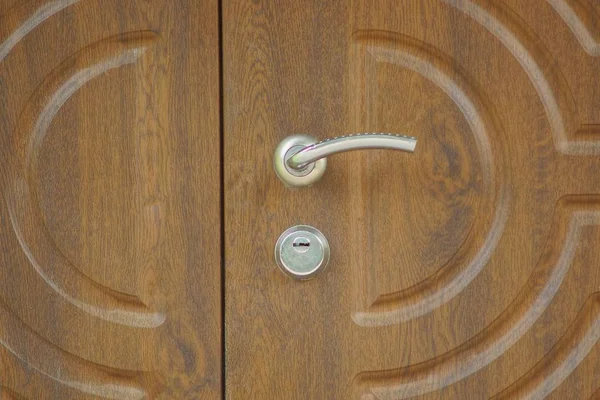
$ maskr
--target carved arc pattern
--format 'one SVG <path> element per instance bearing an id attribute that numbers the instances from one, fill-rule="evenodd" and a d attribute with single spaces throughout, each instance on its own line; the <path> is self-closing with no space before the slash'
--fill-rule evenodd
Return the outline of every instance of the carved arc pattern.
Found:
<path id="1" fill-rule="evenodd" d="M 151 32 L 137 32 L 118 37 L 106 39 L 83 50 L 67 60 L 50 75 L 31 97 L 22 114 L 16 130 L 15 141 L 16 173 L 11 179 L 10 190 L 6 195 L 12 226 L 23 250 L 36 271 L 58 295 L 85 312 L 108 321 L 138 327 L 156 327 L 164 323 L 164 314 L 151 311 L 136 297 L 114 291 L 95 282 L 70 263 L 53 242 L 45 226 L 37 197 L 36 189 L 39 185 L 38 166 L 38 155 L 48 129 L 59 108 L 85 83 L 111 69 L 135 62 L 157 36 Z M 83 62 L 88 64 L 84 68 L 80 67 Z M 50 264 L 45 260 L 54 260 Z"/>
<path id="2" fill-rule="evenodd" d="M 510 176 L 505 165 L 505 152 L 501 151 L 503 132 L 487 100 L 478 95 L 478 90 L 472 88 L 464 74 L 453 72 L 453 67 L 447 57 L 429 46 L 406 37 L 383 32 L 364 32 L 355 36 L 355 45 L 363 49 L 365 57 L 372 57 L 376 63 L 389 63 L 412 70 L 422 75 L 439 87 L 451 98 L 465 116 L 476 140 L 483 168 L 484 190 L 487 194 L 487 198 L 481 206 L 481 213 L 494 215 L 490 222 L 480 219 L 472 229 L 463 246 L 447 264 L 443 269 L 444 273 L 435 275 L 408 289 L 395 293 L 370 297 L 378 297 L 366 312 L 355 312 L 352 319 L 358 324 L 364 326 L 382 326 L 410 320 L 428 313 L 448 302 L 465 288 L 477 275 L 487 262 L 503 232 L 504 226 L 509 213 L 510 203 L 507 188 L 510 183 Z M 368 287 L 373 286 L 367 282 L 377 279 L 366 270 L 361 270 L 366 274 L 363 279 Z M 492 139 L 496 144 L 497 152 L 492 155 L 490 143 Z M 375 77 L 369 77 L 368 82 L 376 81 Z M 359 52 L 358 59 L 364 54 Z M 429 293 L 424 298 L 422 293 Z"/>
<path id="3" fill-rule="evenodd" d="M 427 394 L 451 386 L 489 365 L 502 356 L 527 333 L 549 307 L 568 273 L 585 227 L 600 225 L 600 195 L 573 195 L 566 193 L 555 207 L 555 218 L 544 250 L 528 280 L 515 299 L 490 325 L 457 347 L 443 354 L 416 364 L 395 369 L 364 372 L 357 375 L 355 382 L 363 399 L 400 399 Z M 581 123 L 576 102 L 566 80 L 550 52 L 518 15 L 500 2 L 460 0 L 440 0 L 483 26 L 514 56 L 529 78 L 545 110 L 556 152 L 571 157 L 569 162 L 586 162 L 599 155 L 600 143 L 598 139 L 599 125 Z M 526 373 L 494 398 L 544 398 L 561 384 L 587 356 L 600 339 L 598 311 L 598 293 L 592 293 L 567 331 L 548 354 Z M 361 54 L 357 64 L 366 69 L 362 73 L 372 85 L 375 78 L 368 78 L 370 56 L 378 62 L 390 62 L 419 73 L 443 89 L 444 83 L 430 78 L 444 70 L 443 61 L 417 68 L 415 61 L 407 61 L 410 56 L 410 40 L 394 34 L 365 32 L 355 36 L 354 46 L 365 45 L 369 49 Z M 364 326 L 388 325 L 380 320 L 402 323 L 411 319 L 402 309 L 411 303 L 406 299 L 417 299 L 424 293 L 430 294 L 432 290 L 424 291 L 422 283 L 395 294 L 379 294 L 378 300 L 365 311 L 353 313 L 353 321 Z M 598 40 L 589 21 L 588 6 L 576 0 L 550 0 L 549 3 L 569 27 L 589 56 L 598 56 Z M 490 104 L 484 101 L 476 101 L 477 90 L 455 90 L 462 96 L 452 97 L 451 91 L 444 90 L 460 108 L 476 136 L 471 118 L 490 110 L 480 107 L 477 113 L 469 112 L 458 103 L 465 97 L 475 104 Z M 474 83 L 474 79 L 468 77 L 463 81 L 458 80 L 460 89 Z M 437 51 L 434 47 L 422 60 L 430 60 Z M 388 36 L 392 41 L 373 40 L 378 35 Z M 455 297 L 472 279 L 455 292 L 449 291 Z M 439 285 L 443 292 L 454 285 Z M 420 42 L 417 47 L 424 49 L 431 46 Z M 494 124 L 486 124 L 486 132 L 493 128 Z M 440 303 L 426 311 L 431 313 Z M 452 69 L 458 68 L 456 63 L 452 63 Z M 425 313 L 416 313 L 413 317 L 421 316 Z"/>
<path id="4" fill-rule="evenodd" d="M 364 398 L 395 399 L 402 399 L 424 394 L 441 389 L 469 376 L 494 361 L 519 340 L 535 323 L 550 304 L 569 270 L 571 262 L 575 254 L 582 229 L 587 226 L 600 225 L 600 196 L 571 196 L 563 199 L 558 206 L 553 231 L 554 236 L 549 239 L 546 250 L 525 286 L 507 309 L 486 329 L 459 347 L 437 358 L 412 366 L 395 370 L 362 373 L 357 378 L 357 384 L 364 388 Z M 592 330 L 591 336 L 595 338 L 594 327 L 583 326 L 582 331 Z M 575 336 L 590 337 L 584 332 L 577 332 Z"/>
<path id="5" fill-rule="evenodd" d="M 217 36 L 217 2 L 136 1 L 8 0 L 0 17 L 0 102 L 7 107 L 0 112 L 1 156 L 4 167 L 0 168 L 2 233 L 0 248 L 4 253 L 0 267 L 0 385 L 8 388 L 0 397 L 82 399 L 112 398 L 116 399 L 210 397 L 221 393 L 219 308 L 219 273 L 209 266 L 219 262 L 218 251 L 197 244 L 211 241 L 218 232 L 218 190 L 204 190 L 218 184 L 218 179 L 206 180 L 206 165 L 195 156 L 203 149 L 218 147 L 218 108 L 212 107 L 218 93 Z M 203 40 L 190 52 L 190 38 Z M 180 134 L 191 129 L 196 135 Z"/>
<path id="6" fill-rule="evenodd" d="M 569 330 L 554 347 L 534 368 L 512 385 L 493 398 L 496 399 L 505 399 L 516 398 L 539 399 L 546 397 L 568 377 L 589 353 L 600 338 L 600 292 L 595 292 L 588 300 Z"/>
<path id="7" fill-rule="evenodd" d="M 2 18 L 0 30 L 12 27 L 9 21 L 19 20 L 21 14 L 29 14 L 23 22 L 19 21 L 16 29 L 12 29 L 0 45 L 0 63 L 8 55 L 15 45 L 21 41 L 26 35 L 50 17 L 81 0 L 62 0 L 52 1 L 38 0 L 36 1 L 27 1 L 12 9 Z"/>
<path id="8" fill-rule="evenodd" d="M 597 126 L 583 125 L 579 119 L 575 101 L 562 73 L 555 64 L 553 56 L 547 48 L 517 15 L 500 2 L 459 0 L 439 0 L 462 12 L 477 22 L 501 41 L 519 63 L 529 77 L 531 82 L 536 89 L 546 111 L 557 151 L 566 154 L 584 154 L 591 155 L 600 153 L 600 140 L 585 140 L 589 133 L 600 131 Z M 560 12 L 567 22 L 572 20 L 564 9 L 573 10 L 563 5 L 564 1 L 557 0 L 552 3 Z M 576 23 L 577 28 L 583 25 Z"/>
<path id="9" fill-rule="evenodd" d="M 597 16 L 591 8 L 591 7 L 577 0 L 547 0 L 548 2 L 562 18 L 569 27 L 587 53 L 591 56 L 595 57 L 600 56 L 600 41 L 597 34 L 590 25 L 590 22 L 594 17 L 597 21 Z"/>
<path id="10" fill-rule="evenodd" d="M 69 397 L 90 395 L 96 397 L 111 399 L 142 399 L 153 393 L 158 378 L 151 373 L 126 371 L 103 367 L 99 369 L 96 365 L 64 351 L 40 339 L 38 335 L 17 318 L 0 302 L 0 359 L 5 357 L 16 359 L 12 373 L 18 376 L 23 375 L 23 382 L 30 381 L 39 382 L 38 387 L 51 387 L 60 383 L 60 392 Z M 61 369 L 61 365 L 77 366 L 75 368 Z M 19 388 L 23 391 L 27 394 L 27 388 Z M 46 357 L 39 357 L 42 353 Z"/>
<path id="11" fill-rule="evenodd" d="M 90 279 L 68 261 L 53 242 L 45 225 L 37 199 L 37 190 L 39 182 L 38 156 L 48 129 L 54 117 L 73 94 L 91 80 L 114 68 L 118 68 L 136 62 L 157 39 L 156 33 L 142 31 L 107 38 L 85 48 L 66 60 L 51 72 L 28 100 L 15 127 L 13 148 L 9 157 L 14 175 L 8 177 L 7 190 L 4 194 L 12 227 L 23 250 L 36 272 L 60 298 L 86 313 L 110 322 L 136 328 L 156 328 L 166 320 L 164 314 L 150 310 L 137 297 L 117 292 Z M 19 393 L 0 388 L 0 392 L 16 399 L 22 395 L 36 397 L 36 388 L 54 387 L 57 396 L 82 398 L 135 399 L 147 398 L 157 392 L 160 378 L 151 372 L 140 372 L 100 366 L 61 349 L 43 338 L 18 318 L 9 307 L 0 302 L 0 358 L 11 360 L 11 373 L 2 379 L 5 386 L 11 386 L 11 377 L 29 385 L 19 385 Z M 29 33 L 51 17 L 80 0 L 61 0 L 57 1 L 34 1 L 24 2 L 10 9 L 0 22 L 0 63 L 4 60 L 14 47 Z M 72 367 L 65 370 L 64 365 Z"/>

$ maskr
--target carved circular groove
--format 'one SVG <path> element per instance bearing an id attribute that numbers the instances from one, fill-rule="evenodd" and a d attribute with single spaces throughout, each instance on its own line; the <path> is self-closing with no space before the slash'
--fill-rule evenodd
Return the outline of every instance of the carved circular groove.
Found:
<path id="1" fill-rule="evenodd" d="M 102 319 L 129 326 L 150 328 L 160 326 L 165 320 L 165 314 L 151 311 L 137 297 L 115 291 L 92 280 L 71 264 L 57 247 L 44 225 L 42 213 L 39 206 L 37 189 L 39 185 L 38 157 L 49 127 L 62 106 L 73 94 L 88 82 L 109 70 L 134 63 L 158 37 L 150 31 L 125 34 L 98 42 L 79 52 L 64 62 L 47 77 L 24 108 L 16 130 L 16 147 L 14 151 L 14 171 L 6 198 L 12 226 L 22 249 L 37 273 L 61 298 L 85 312 Z"/>

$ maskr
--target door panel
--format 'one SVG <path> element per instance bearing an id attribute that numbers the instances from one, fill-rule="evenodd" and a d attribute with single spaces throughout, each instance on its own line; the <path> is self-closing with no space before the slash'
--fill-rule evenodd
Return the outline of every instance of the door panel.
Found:
<path id="1" fill-rule="evenodd" d="M 79 0 L 8 2 L 0 19 L 0 139 L 2 208 L 0 287 L 0 398 L 62 399 L 217 398 L 221 392 L 220 263 L 220 179 L 214 168 L 219 164 L 218 26 L 217 1 L 107 1 Z"/>
<path id="2" fill-rule="evenodd" d="M 232 398 L 541 398 L 590 398 L 600 390 L 600 296 L 600 106 L 600 51 L 600 6 L 589 0 L 534 1 L 445 0 L 321 2 L 265 2 L 229 0 L 223 2 L 224 31 L 225 277 L 227 395 Z M 375 151 L 352 152 L 331 157 L 323 180 L 311 187 L 293 190 L 284 187 L 272 169 L 272 155 L 279 141 L 298 132 L 325 138 L 356 132 L 396 132 L 418 137 L 415 154 Z M 323 231 L 332 247 L 329 268 L 313 280 L 298 282 L 280 273 L 273 259 L 273 247 L 279 235 L 291 225 L 309 224 Z"/>

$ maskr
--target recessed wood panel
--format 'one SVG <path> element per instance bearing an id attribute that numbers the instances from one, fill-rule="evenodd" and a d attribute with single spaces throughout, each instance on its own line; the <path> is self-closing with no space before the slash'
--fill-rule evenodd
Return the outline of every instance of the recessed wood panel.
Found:
<path id="1" fill-rule="evenodd" d="M 224 2 L 225 156 L 225 197 L 227 394 L 232 398 L 359 398 L 364 399 L 445 398 L 593 398 L 600 391 L 598 328 L 600 189 L 600 61 L 597 50 L 600 15 L 596 2 L 583 0 L 537 1 L 448 0 L 317 2 L 279 4 L 238 0 Z M 286 189 L 271 169 L 272 154 L 279 141 L 290 134 L 307 133 L 321 139 L 356 132 L 394 132 L 418 137 L 415 154 L 369 151 L 331 156 L 324 178 L 312 187 L 295 190 Z M 294 281 L 279 272 L 273 258 L 273 246 L 280 233 L 294 224 L 314 225 L 326 235 L 331 245 L 331 262 L 325 273 L 307 282 Z"/>
<path id="2" fill-rule="evenodd" d="M 217 2 L 120 1 L 36 0 L 16 3 L 0 16 L 0 144 L 2 193 L 0 247 L 0 382 L 2 398 L 66 399 L 219 398 L 221 390 L 220 261 L 220 206 L 219 147 Z"/>

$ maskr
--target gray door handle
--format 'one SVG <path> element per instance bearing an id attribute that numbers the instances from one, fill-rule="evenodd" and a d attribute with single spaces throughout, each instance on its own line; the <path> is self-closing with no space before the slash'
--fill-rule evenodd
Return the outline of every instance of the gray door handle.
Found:
<path id="1" fill-rule="evenodd" d="M 277 175 L 287 186 L 294 187 L 308 186 L 319 180 L 325 172 L 328 156 L 338 153 L 355 150 L 366 149 L 383 149 L 398 150 L 408 152 L 414 152 L 418 140 L 414 137 L 384 133 L 361 133 L 322 140 L 318 142 L 314 137 L 307 135 L 293 135 L 286 138 L 277 146 L 274 156 L 274 167 Z"/>

